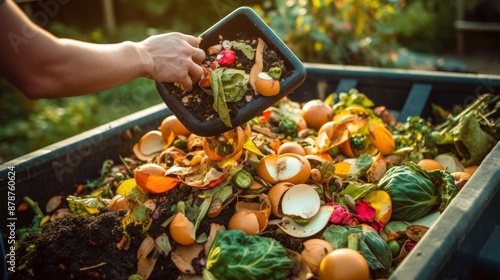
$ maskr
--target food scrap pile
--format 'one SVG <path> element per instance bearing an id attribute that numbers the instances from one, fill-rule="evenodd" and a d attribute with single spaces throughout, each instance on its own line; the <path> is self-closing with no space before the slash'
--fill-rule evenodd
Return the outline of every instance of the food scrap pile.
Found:
<path id="1" fill-rule="evenodd" d="M 193 116 L 201 121 L 207 121 L 218 115 L 227 127 L 232 127 L 231 118 L 240 109 L 256 99 L 265 97 L 274 96 L 280 93 L 280 83 L 291 75 L 293 71 L 287 69 L 283 59 L 260 38 L 239 32 L 235 38 L 227 38 L 219 37 L 219 43 L 206 48 L 206 60 L 201 64 L 205 74 L 190 92 L 184 90 L 180 84 L 165 84 L 171 93 Z"/>
<path id="2" fill-rule="evenodd" d="M 202 137 L 192 134 L 173 116 L 166 117 L 156 130 L 145 133 L 128 156 L 119 163 L 104 161 L 99 178 L 80 186 L 74 195 L 56 196 L 47 204 L 46 216 L 31 199 L 25 198 L 36 215 L 19 246 L 19 268 L 9 279 L 102 279 L 349 279 L 388 278 L 466 183 L 474 171 L 500 138 L 498 96 L 484 94 L 459 114 L 447 112 L 434 104 L 434 110 L 443 121 L 437 124 L 413 115 L 404 123 L 397 123 L 391 112 L 375 104 L 364 94 L 354 90 L 303 104 L 284 99 L 247 123 L 215 137 Z"/>

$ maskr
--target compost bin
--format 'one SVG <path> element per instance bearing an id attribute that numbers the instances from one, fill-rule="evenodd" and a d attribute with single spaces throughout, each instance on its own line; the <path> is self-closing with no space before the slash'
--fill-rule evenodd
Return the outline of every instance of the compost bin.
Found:
<path id="1" fill-rule="evenodd" d="M 119 163 L 120 157 L 131 154 L 132 147 L 146 131 L 157 128 L 160 122 L 172 113 L 163 103 L 96 128 L 10 161 L 0 166 L 2 226 L 1 230 L 6 251 L 9 255 L 11 245 L 8 240 L 13 224 L 17 228 L 28 225 L 32 217 L 31 211 L 16 211 L 24 196 L 28 195 L 44 209 L 46 201 L 54 195 L 72 193 L 76 185 L 93 179 L 97 176 L 102 163 L 109 158 Z M 494 251 L 500 244 L 499 216 L 500 200 L 500 143 L 488 155 L 469 181 L 467 186 L 454 199 L 423 238 L 391 275 L 391 279 L 465 279 L 490 278 L 500 272 L 500 258 Z M 333 92 L 343 92 L 355 88 L 364 93 L 377 104 L 384 105 L 392 111 L 403 121 L 409 116 L 418 115 L 425 117 L 431 114 L 431 102 L 450 109 L 455 104 L 466 105 L 484 93 L 498 94 L 500 90 L 500 77 L 491 75 L 464 74 L 437 72 L 429 72 L 315 64 L 306 64 L 306 81 L 289 96 L 293 101 L 302 102 L 318 98 L 323 99 Z M 8 202 L 14 200 L 16 208 L 12 214 L 8 212 Z M 16 182 L 9 185 L 9 181 Z"/>

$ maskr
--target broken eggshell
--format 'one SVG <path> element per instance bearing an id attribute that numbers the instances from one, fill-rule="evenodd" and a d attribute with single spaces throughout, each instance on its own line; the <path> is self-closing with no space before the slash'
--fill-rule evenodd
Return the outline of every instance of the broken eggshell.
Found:
<path id="1" fill-rule="evenodd" d="M 178 243 L 184 245 L 190 245 L 195 243 L 194 228 L 194 224 L 182 213 L 177 213 L 174 218 L 170 224 L 169 230 L 172 238 Z"/>
<path id="2" fill-rule="evenodd" d="M 246 210 L 259 211 L 265 213 L 268 218 L 271 214 L 271 202 L 267 195 L 265 194 L 258 194 L 256 195 L 247 195 L 239 196 L 239 198 L 246 199 L 253 199 L 258 198 L 259 202 L 238 201 L 235 205 L 235 211 Z"/>
<path id="3" fill-rule="evenodd" d="M 321 201 L 318 192 L 311 186 L 307 184 L 297 184 L 287 190 L 283 195 L 281 202 L 281 209 L 284 214 L 288 216 L 304 218 L 305 219 L 309 219 L 316 215 L 319 210 L 321 205 Z"/>
<path id="4" fill-rule="evenodd" d="M 144 164 L 134 171 L 136 184 L 142 189 L 146 190 L 151 193 L 157 194 L 162 193 L 171 189 L 178 185 L 180 181 L 177 177 L 165 176 L 166 170 L 159 165 L 155 164 Z"/>
<path id="5" fill-rule="evenodd" d="M 186 155 L 185 159 L 179 158 L 178 164 L 179 163 L 185 166 L 177 165 L 172 166 L 166 170 L 166 176 L 175 176 L 181 180 L 185 184 L 192 187 L 200 189 L 209 189 L 216 186 L 227 178 L 228 174 L 227 169 L 222 169 L 217 166 L 205 155 L 203 151 L 198 151 Z M 190 157 L 193 153 L 197 153 L 194 157 Z"/>
<path id="6" fill-rule="evenodd" d="M 285 154 L 277 155 L 273 154 L 263 157 L 259 162 L 257 166 L 257 172 L 260 177 L 267 182 L 273 184 L 280 182 L 288 182 L 296 184 L 305 183 L 309 178 L 311 174 L 311 165 L 305 157 L 290 153 L 283 153 Z"/>
<path id="7" fill-rule="evenodd" d="M 54 196 L 50 199 L 49 200 L 46 205 L 46 209 L 45 207 L 47 213 L 51 213 L 61 206 L 63 200 L 63 196 L 61 195 L 57 195 L 55 196 Z"/>
<path id="8" fill-rule="evenodd" d="M 350 135 L 347 127 L 344 123 L 338 122 L 330 121 L 323 124 L 319 129 L 317 136 L 316 144 L 318 148 L 318 152 L 321 153 L 325 152 L 330 149 L 334 147 L 338 147 L 345 142 L 349 141 Z"/>
<path id="9" fill-rule="evenodd" d="M 283 196 L 286 191 L 294 185 L 293 183 L 286 182 L 283 182 L 276 184 L 268 191 L 267 195 L 269 198 L 271 202 L 271 213 L 275 216 L 280 218 L 284 216 L 283 212 L 282 212 L 280 203 Z"/>
<path id="10" fill-rule="evenodd" d="M 108 208 L 113 211 L 125 210 L 128 211 L 129 209 L 126 199 L 126 198 L 119 194 L 117 194 L 111 199 L 108 205 Z"/>
<path id="11" fill-rule="evenodd" d="M 322 205 L 315 216 L 311 218 L 307 224 L 303 225 L 296 223 L 293 217 L 286 216 L 282 218 L 282 223 L 278 225 L 284 232 L 291 236 L 299 238 L 303 238 L 311 236 L 319 232 L 326 226 L 333 211 L 333 206 L 329 205 Z"/>
<path id="12" fill-rule="evenodd" d="M 165 144 L 161 132 L 158 130 L 152 130 L 143 135 L 137 143 L 133 147 L 133 152 L 137 158 L 143 161 L 150 161 L 161 152 Z"/>
<path id="13" fill-rule="evenodd" d="M 262 202 L 242 201 L 238 201 L 235 205 L 235 213 L 231 218 L 228 224 L 228 229 L 235 230 L 243 230 L 245 233 L 250 235 L 257 234 L 264 231 L 268 224 L 271 211 L 271 202 L 268 197 L 264 193 L 259 195 L 247 195 L 239 197 L 245 199 L 251 199 L 258 198 Z"/>
<path id="14" fill-rule="evenodd" d="M 60 208 L 56 210 L 55 210 L 53 214 L 50 216 L 50 220 L 51 222 L 55 222 L 59 220 L 68 215 L 72 215 L 72 213 L 70 209 L 68 208 Z"/>
<path id="15" fill-rule="evenodd" d="M 233 230 L 241 230 L 249 235 L 254 235 L 259 233 L 263 231 L 267 227 L 268 217 L 264 212 L 248 210 L 244 209 L 246 210 L 241 210 L 237 212 L 233 215 L 229 221 L 228 225 L 228 229 Z"/>

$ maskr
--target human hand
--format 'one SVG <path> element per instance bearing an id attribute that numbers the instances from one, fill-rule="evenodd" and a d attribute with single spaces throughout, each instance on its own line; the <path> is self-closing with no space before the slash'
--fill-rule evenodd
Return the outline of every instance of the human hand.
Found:
<path id="1" fill-rule="evenodd" d="M 145 77 L 153 79 L 162 82 L 178 82 L 188 91 L 192 90 L 192 85 L 198 81 L 203 76 L 203 70 L 200 65 L 206 57 L 205 52 L 199 48 L 198 40 L 196 37 L 176 32 L 154 35 L 139 43 L 143 58 L 146 62 L 146 69 L 147 73 Z"/>

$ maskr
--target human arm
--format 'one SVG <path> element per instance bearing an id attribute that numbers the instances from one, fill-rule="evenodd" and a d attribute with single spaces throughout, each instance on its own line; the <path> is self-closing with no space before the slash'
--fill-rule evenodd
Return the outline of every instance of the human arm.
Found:
<path id="1" fill-rule="evenodd" d="M 205 54 L 198 46 L 198 41 L 195 37 L 175 32 L 152 36 L 140 42 L 125 42 L 114 44 L 93 44 L 70 39 L 61 39 L 54 36 L 31 21 L 18 7 L 12 0 L 8 0 L 0 6 L 0 17 L 2 21 L 0 29 L 0 74 L 31 98 L 46 98 L 83 95 L 114 87 L 140 77 L 145 77 L 164 82 L 178 82 L 187 90 L 191 89 L 193 83 L 201 77 L 203 71 L 199 64 L 204 60 Z"/>

